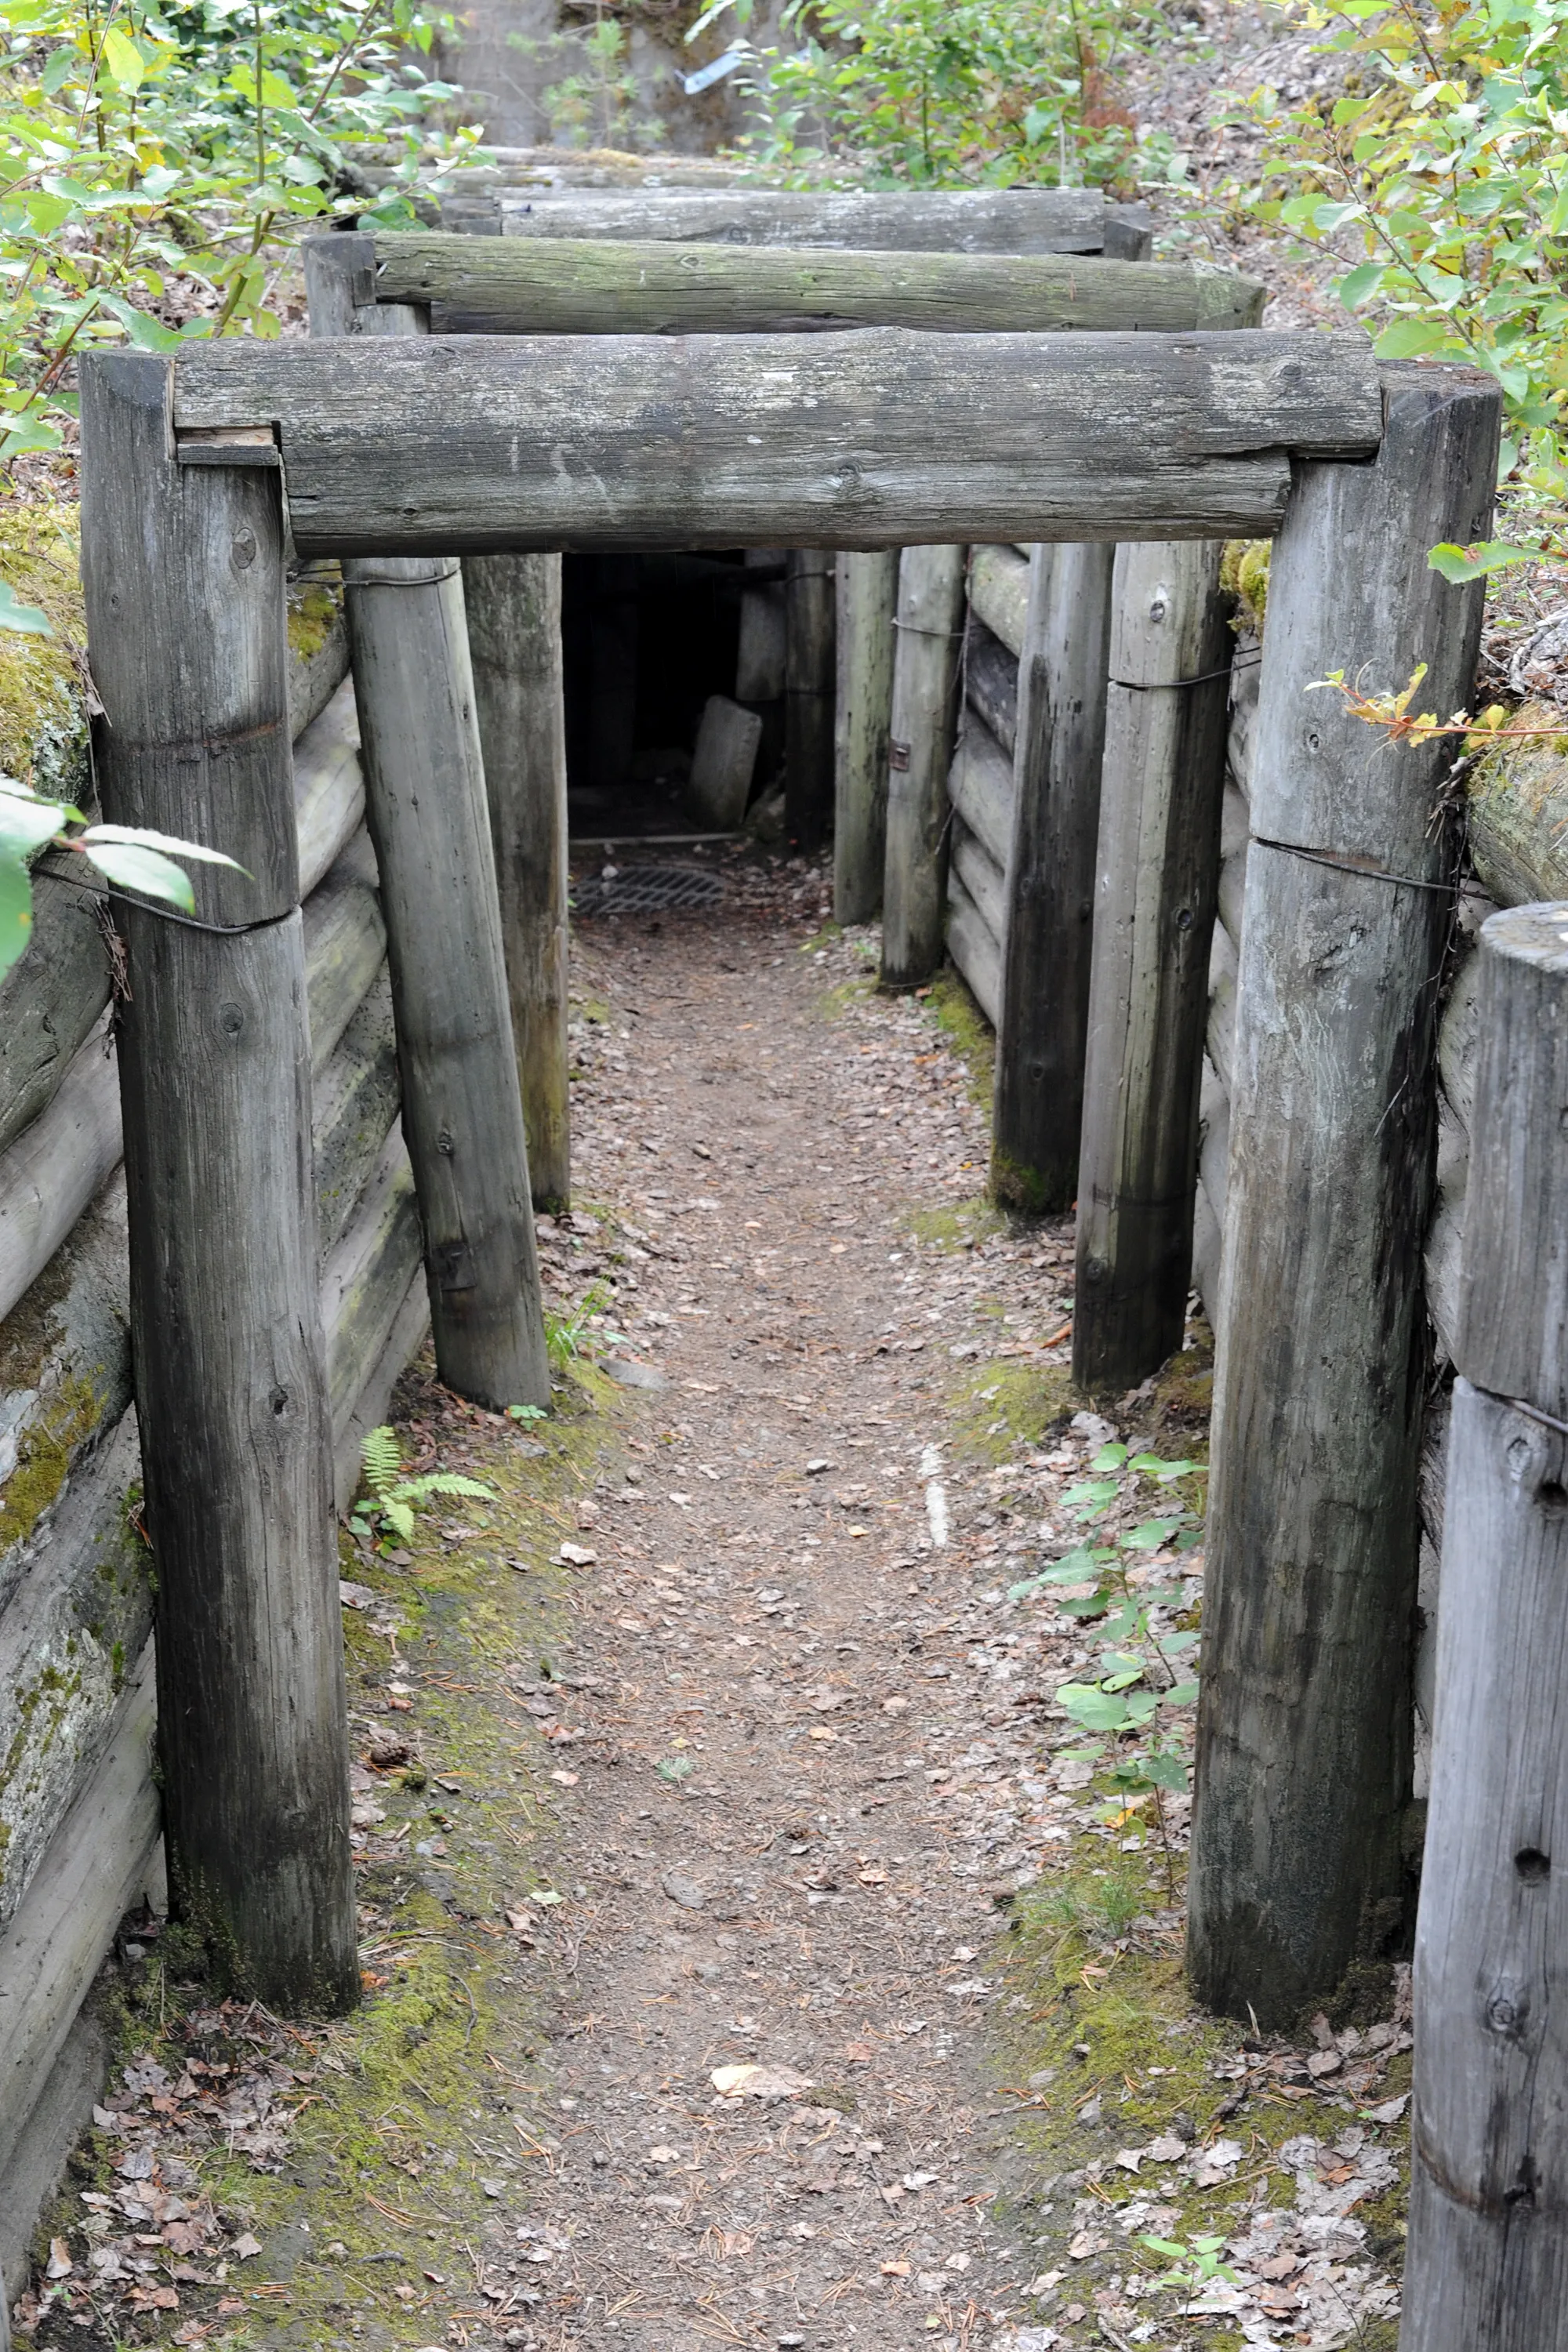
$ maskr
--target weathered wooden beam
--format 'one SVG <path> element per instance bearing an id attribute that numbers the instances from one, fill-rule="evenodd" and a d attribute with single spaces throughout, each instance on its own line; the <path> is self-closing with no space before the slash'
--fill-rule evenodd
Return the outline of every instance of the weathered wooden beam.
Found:
<path id="1" fill-rule="evenodd" d="M 1000 951 L 994 936 L 984 920 L 955 867 L 950 871 L 948 884 L 947 943 L 949 953 L 985 1017 L 995 1026 L 1000 1006 Z"/>
<path id="2" fill-rule="evenodd" d="M 524 1131 L 493 851 L 460 572 L 455 559 L 442 555 L 352 562 L 344 569 L 369 827 L 380 876 L 403 1087 L 403 1121 L 418 1194 L 437 1368 L 458 1392 L 492 1407 L 549 1402 L 549 1380 Z M 313 330 L 354 323 L 352 292 L 370 240 L 346 236 L 314 241 L 307 259 Z M 363 310 L 342 348 L 365 359 L 428 347 L 412 314 L 388 306 Z"/>
<path id="3" fill-rule="evenodd" d="M 83 566 L 93 676 L 105 708 L 100 772 L 109 816 L 222 847 L 245 869 L 195 868 L 198 923 L 238 926 L 223 933 L 124 909 L 132 991 L 119 1044 L 131 1235 L 132 1319 L 149 1527 L 158 1558 L 162 1759 L 172 1886 L 182 1913 L 205 1937 L 219 1973 L 280 2010 L 350 2008 L 359 1997 L 347 1798 L 348 1752 L 310 1150 L 309 1035 L 286 684 L 281 483 L 277 472 L 247 465 L 179 466 L 169 450 L 170 361 L 151 354 L 95 354 L 82 362 Z"/>
<path id="4" fill-rule="evenodd" d="M 8 1315 L 66 1237 L 121 1156 L 121 1113 L 114 1052 L 105 1014 L 71 1059 L 47 1106 L 0 1156 L 0 1319 Z"/>
<path id="5" fill-rule="evenodd" d="M 1472 691 L 1482 607 L 1480 587 L 1449 587 L 1426 564 L 1432 544 L 1485 538 L 1495 480 L 1500 396 L 1492 380 L 1461 368 L 1389 369 L 1386 438 L 1373 467 L 1305 466 L 1273 561 L 1250 804 L 1252 833 L 1237 1015 L 1190 1896 L 1189 1968 L 1199 1997 L 1222 2011 L 1281 2025 L 1383 1959 L 1400 1933 L 1412 1890 L 1401 1851 L 1411 1773 L 1411 1672 L 1423 1362 L 1420 1326 L 1421 1250 L 1432 1189 L 1436 984 L 1451 914 L 1449 852 L 1433 822 L 1452 751 L 1388 742 L 1310 685 L 1335 669 L 1391 684 L 1425 660 L 1434 709 L 1464 707 Z"/>
<path id="6" fill-rule="evenodd" d="M 1568 2145 L 1562 2087 L 1568 2073 L 1563 1840 L 1568 1811 L 1568 1172 L 1562 1148 L 1563 1107 L 1568 1100 L 1568 906 L 1552 903 L 1492 915 L 1481 929 L 1479 1068 L 1444 1515 L 1434 1748 L 1415 1952 L 1415 2047 L 1410 2223 L 1400 2342 L 1415 2352 L 1542 2352 L 1568 2344 Z"/>
<path id="7" fill-rule="evenodd" d="M 403 1087 L 403 1120 L 418 1192 L 437 1364 L 442 1379 L 462 1394 L 492 1407 L 549 1402 L 549 1380 L 521 1104 L 460 575 L 455 560 L 359 559 L 347 566 L 350 622 L 367 790 L 367 817 L 380 871 Z"/>
<path id="8" fill-rule="evenodd" d="M 501 227 L 504 236 L 660 239 L 682 244 L 839 247 L 970 254 L 1097 253 L 1116 247 L 1121 258 L 1137 258 L 1149 244 L 1149 217 L 1142 207 L 1111 205 L 1099 189 L 899 191 L 666 190 L 622 194 L 582 192 L 501 200 Z"/>
<path id="9" fill-rule="evenodd" d="M 946 902 L 948 781 L 957 709 L 963 619 L 964 551 L 962 546 L 912 546 L 903 549 L 900 561 L 895 661 L 889 740 L 881 976 L 884 987 L 910 989 L 929 980 L 942 961 Z"/>
<path id="10" fill-rule="evenodd" d="M 352 683 L 344 682 L 321 713 L 297 740 L 294 751 L 296 825 L 301 895 L 307 898 L 363 823 L 364 786 L 359 749 L 360 731 Z"/>
<path id="11" fill-rule="evenodd" d="M 948 337 L 879 329 L 809 337 L 346 338 L 266 344 L 237 337 L 183 347 L 175 363 L 175 424 L 184 449 L 194 431 L 277 426 L 297 543 L 303 552 L 467 552 L 794 544 L 806 547 L 1268 534 L 1283 513 L 1291 456 L 1371 457 L 1382 437 L 1382 389 L 1369 343 L 1361 333 Z"/>
<path id="12" fill-rule="evenodd" d="M 836 638 L 834 561 L 831 554 L 815 548 L 791 551 L 785 583 L 785 824 L 787 835 L 809 855 L 820 845 L 833 808 Z"/>
<path id="13" fill-rule="evenodd" d="M 1182 1346 L 1189 1281 L 1209 950 L 1217 898 L 1230 656 L 1229 604 L 1219 585 L 1221 548 L 1209 544 L 1127 546 L 1117 552 L 1112 591 L 1079 1172 L 1073 1354 L 1074 1381 L 1098 1393 L 1135 1386 Z"/>
<path id="14" fill-rule="evenodd" d="M 1000 952 L 1005 924 L 1006 906 L 1005 872 L 977 835 L 972 833 L 955 811 L 952 829 L 950 856 L 952 870 L 957 873 Z"/>
<path id="15" fill-rule="evenodd" d="M 532 1198 L 536 1207 L 565 1208 L 571 1194 L 568 1019 L 568 815 L 559 555 L 472 557 L 464 565 L 465 606 L 500 902 L 501 928 Z"/>
<path id="16" fill-rule="evenodd" d="M 974 614 L 972 606 L 963 656 L 963 682 L 967 702 L 977 712 L 1009 760 L 1015 757 L 1018 726 L 1020 672 L 1018 660 Z"/>
<path id="17" fill-rule="evenodd" d="M 992 1188 L 998 1202 L 1034 1213 L 1062 1213 L 1078 1198 L 1111 610 L 1114 549 L 1102 543 L 1077 543 L 1033 551 L 1020 666 L 999 1035 L 994 1087 Z"/>
<path id="18" fill-rule="evenodd" d="M 973 705 L 962 716 L 962 724 L 948 779 L 947 793 L 954 807 L 996 864 L 1005 869 L 1014 826 L 1015 781 L 1013 763 Z"/>
<path id="19" fill-rule="evenodd" d="M 976 546 L 971 550 L 968 592 L 971 609 L 1017 660 L 1024 651 L 1030 583 L 1030 560 L 1013 546 Z"/>
<path id="20" fill-rule="evenodd" d="M 837 691 L 835 725 L 834 912 L 840 925 L 872 921 L 881 906 L 885 855 L 889 743 L 893 678 L 899 558 L 896 550 L 840 553 L 837 576 Z"/>
<path id="21" fill-rule="evenodd" d="M 1259 281 L 1186 264 L 1140 264 L 1079 256 L 978 256 L 963 253 L 815 251 L 629 241 L 491 239 L 426 232 L 379 234 L 375 240 L 377 300 L 428 304 L 436 334 L 618 334 L 769 333 L 884 326 L 939 332 L 1093 331 L 1178 331 L 1256 326 L 1266 290 Z"/>

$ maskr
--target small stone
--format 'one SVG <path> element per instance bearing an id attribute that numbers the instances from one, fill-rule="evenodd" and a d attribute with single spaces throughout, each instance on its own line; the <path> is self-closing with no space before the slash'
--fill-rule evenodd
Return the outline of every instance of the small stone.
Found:
<path id="1" fill-rule="evenodd" d="M 668 1898 L 681 1907 L 694 1910 L 702 1908 L 707 1899 L 706 1890 L 692 1878 L 678 1871 L 670 1871 L 663 1875 L 659 1884 Z"/>

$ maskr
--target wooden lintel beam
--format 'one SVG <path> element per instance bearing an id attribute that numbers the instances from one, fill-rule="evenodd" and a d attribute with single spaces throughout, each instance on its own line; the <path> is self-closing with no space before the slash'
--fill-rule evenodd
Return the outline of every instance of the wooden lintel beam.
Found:
<path id="1" fill-rule="evenodd" d="M 896 327 L 942 332 L 1100 331 L 1183 331 L 1256 327 L 1267 290 L 1259 280 L 1189 264 L 1134 264 L 1093 255 L 908 253 L 673 245 L 668 241 L 496 238 L 426 232 L 377 235 L 374 240 L 376 299 L 430 305 L 433 332 L 504 334 L 770 332 Z"/>
<path id="2" fill-rule="evenodd" d="M 195 346 L 174 360 L 176 431 L 270 422 L 279 432 L 295 541 L 301 553 L 796 545 L 847 548 L 977 540 L 1036 541 L 1270 534 L 1284 512 L 1292 457 L 1373 456 L 1382 439 L 1382 388 L 1369 341 L 1362 333 L 942 335 L 871 329 L 793 339 L 745 336 L 343 339 L 268 344 L 237 340 Z"/>

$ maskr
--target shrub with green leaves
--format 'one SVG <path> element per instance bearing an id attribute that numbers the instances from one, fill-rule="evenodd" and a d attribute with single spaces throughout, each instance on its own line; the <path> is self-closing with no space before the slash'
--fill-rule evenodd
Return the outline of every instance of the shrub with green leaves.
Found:
<path id="1" fill-rule="evenodd" d="M 1341 302 L 1373 325 L 1382 358 L 1437 357 L 1468 362 L 1495 376 L 1504 394 L 1509 433 L 1503 472 L 1520 466 L 1520 485 L 1551 529 L 1568 488 L 1563 405 L 1568 399 L 1568 0 L 1428 0 L 1420 7 L 1378 0 L 1333 0 L 1309 9 L 1308 21 L 1345 68 L 1341 94 L 1288 108 L 1265 90 L 1250 109 L 1267 131 L 1265 177 L 1253 189 L 1231 192 L 1256 218 L 1283 226 L 1310 244 L 1357 236 L 1363 256 L 1338 281 Z M 1439 566 L 1454 578 L 1497 567 L 1510 552 L 1500 545 Z"/>
<path id="2" fill-rule="evenodd" d="M 275 285 L 285 248 L 305 225 L 349 210 L 392 226 L 415 223 L 411 196 L 471 152 L 477 133 L 437 134 L 435 110 L 458 94 L 419 65 L 449 16 L 412 0 L 0 0 L 0 463 L 25 451 L 55 449 L 75 404 L 68 378 L 77 350 L 116 340 L 155 350 L 186 337 L 239 331 L 276 336 Z M 354 156 L 367 153 L 393 175 L 390 187 L 374 198 L 356 176 Z M 200 309 L 174 324 L 165 315 L 180 278 L 190 281 L 176 310 Z"/>
<path id="3" fill-rule="evenodd" d="M 695 21 L 689 40 L 727 16 L 735 29 L 734 49 L 758 118 L 746 142 L 773 169 L 801 169 L 828 159 L 870 179 L 934 184 L 1123 184 L 1172 175 L 1174 152 L 1163 133 L 1142 140 L 1131 115 L 1116 100 L 1112 77 L 1119 55 L 1157 12 L 1141 0 L 785 0 L 778 41 L 758 47 L 748 37 L 756 0 L 717 0 Z"/>
<path id="4" fill-rule="evenodd" d="M 77 853 L 112 886 L 172 904 L 187 914 L 195 913 L 195 897 L 190 879 L 174 859 L 180 858 L 236 867 L 236 861 L 222 853 L 147 829 L 90 822 L 71 803 L 43 798 L 12 777 L 0 774 L 0 979 L 25 951 L 32 932 L 33 864 L 47 849 Z"/>
<path id="5" fill-rule="evenodd" d="M 1058 1612 L 1082 1622 L 1099 1654 L 1092 1677 L 1059 1686 L 1057 1703 L 1099 1741 L 1083 1755 L 1103 1756 L 1105 1741 L 1136 1740 L 1136 1745 L 1113 1756 L 1109 1775 L 1118 1795 L 1103 1809 L 1106 1820 L 1121 1820 L 1136 1799 L 1152 1790 L 1186 1790 L 1185 1756 L 1160 1723 L 1163 1711 L 1191 1705 L 1198 1690 L 1192 1662 L 1200 1638 L 1194 1630 L 1156 1630 L 1155 1614 L 1181 1605 L 1181 1588 L 1139 1573 L 1162 1552 L 1181 1555 L 1203 1541 L 1202 1511 L 1177 1498 L 1175 1490 L 1187 1484 L 1200 1496 L 1206 1466 L 1190 1459 L 1169 1461 L 1149 1453 L 1134 1456 L 1119 1442 L 1102 1446 L 1089 1465 L 1089 1475 L 1068 1489 L 1060 1500 L 1064 1514 L 1086 1528 L 1085 1539 L 1051 1567 L 1011 1588 L 1010 1598 L 1020 1601 L 1068 1587 Z M 1173 1495 L 1173 1505 L 1148 1516 L 1135 1517 L 1139 1488 L 1146 1484 Z"/>

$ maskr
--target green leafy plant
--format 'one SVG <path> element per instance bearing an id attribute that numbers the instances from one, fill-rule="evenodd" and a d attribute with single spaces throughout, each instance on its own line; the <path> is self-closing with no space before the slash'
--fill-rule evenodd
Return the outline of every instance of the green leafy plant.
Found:
<path id="1" fill-rule="evenodd" d="M 300 226 L 350 211 L 385 225 L 414 225 L 413 196 L 473 152 L 478 132 L 438 133 L 434 117 L 457 92 L 421 64 L 448 17 L 416 0 L 0 0 L 0 460 L 59 446 L 76 408 L 69 373 L 78 349 L 108 340 L 159 350 L 185 338 L 239 331 L 276 337 L 278 274 Z M 385 184 L 373 192 L 355 157 L 375 163 Z"/>
<path id="2" fill-rule="evenodd" d="M 1405 0 L 1329 0 L 1307 12 L 1325 52 L 1344 62 L 1342 94 L 1287 108 L 1267 91 L 1253 104 L 1268 132 L 1266 175 L 1255 188 L 1230 193 L 1256 218 L 1282 225 L 1310 244 L 1336 246 L 1348 232 L 1363 252 L 1338 282 L 1340 301 L 1374 324 L 1380 357 L 1438 356 L 1466 361 L 1492 373 L 1503 390 L 1509 424 L 1502 471 L 1520 467 L 1516 490 L 1541 512 L 1535 548 L 1492 541 L 1479 550 L 1441 550 L 1447 577 L 1469 577 L 1532 554 L 1561 525 L 1568 478 L 1563 425 L 1568 370 L 1568 0 L 1430 0 L 1418 9 Z"/>
<path id="3" fill-rule="evenodd" d="M 609 1304 L 609 1293 L 601 1282 L 591 1284 L 575 1307 L 567 1315 L 546 1309 L 544 1318 L 547 1349 L 551 1360 L 563 1370 L 572 1362 L 590 1352 L 593 1344 L 588 1336 L 590 1324 Z"/>
<path id="4" fill-rule="evenodd" d="M 1059 1601 L 1060 1612 L 1092 1626 L 1099 1658 L 1092 1679 L 1066 1683 L 1056 1693 L 1058 1704 L 1097 1739 L 1071 1760 L 1099 1761 L 1109 1741 L 1134 1743 L 1113 1752 L 1106 1772 L 1113 1793 L 1100 1807 L 1102 1821 L 1124 1827 L 1152 1795 L 1171 1885 L 1173 1864 L 1159 1797 L 1162 1790 L 1183 1794 L 1188 1784 L 1185 1755 L 1160 1717 L 1194 1700 L 1198 1685 L 1190 1663 L 1200 1638 L 1195 1630 L 1156 1631 L 1153 1614 L 1181 1601 L 1181 1588 L 1143 1581 L 1139 1566 L 1163 1551 L 1189 1551 L 1203 1539 L 1202 1512 L 1183 1503 L 1125 1526 L 1142 1483 L 1169 1491 L 1191 1481 L 1201 1490 L 1207 1467 L 1191 1459 L 1168 1461 L 1149 1453 L 1133 1457 L 1124 1444 L 1102 1446 L 1089 1465 L 1089 1475 L 1066 1490 L 1060 1504 L 1066 1515 L 1094 1530 L 1058 1563 L 1010 1589 L 1014 1600 L 1029 1599 L 1054 1588 L 1079 1587 Z"/>
<path id="5" fill-rule="evenodd" d="M 717 0 L 697 18 L 687 37 L 693 40 L 728 16 L 757 122 L 747 141 L 773 168 L 808 168 L 825 156 L 876 177 L 931 184 L 1124 184 L 1180 173 L 1172 143 L 1163 133 L 1144 138 L 1114 90 L 1118 56 L 1156 12 L 1136 0 L 925 0 L 868 7 L 858 0 L 787 0 L 779 21 L 782 40 L 760 48 L 749 37 L 756 0 Z"/>
<path id="6" fill-rule="evenodd" d="M 1173 2266 L 1155 2284 L 1189 2293 L 1199 2293 L 1217 2282 L 1237 2284 L 1237 2274 L 1219 2261 L 1226 2242 L 1224 2236 L 1205 2234 L 1184 2242 L 1150 2235 L 1142 2235 L 1139 2243 L 1167 2259 Z"/>
<path id="7" fill-rule="evenodd" d="M 47 849 L 79 854 L 111 885 L 173 904 L 188 914 L 195 912 L 195 898 L 190 879 L 174 860 L 178 856 L 240 870 L 233 859 L 220 852 L 145 829 L 89 822 L 74 804 L 42 797 L 15 779 L 0 774 L 0 978 L 24 952 L 32 930 L 33 864 Z"/>
<path id="8" fill-rule="evenodd" d="M 470 1496 L 493 1501 L 495 1490 L 479 1481 L 456 1473 L 432 1472 L 411 1477 L 405 1475 L 400 1443 L 393 1428 L 384 1424 L 368 1433 L 362 1444 L 362 1467 L 369 1496 L 355 1503 L 350 1523 L 351 1534 L 370 1540 L 380 1530 L 388 1530 L 403 1543 L 412 1538 L 416 1527 L 416 1507 L 434 1495 Z"/>

